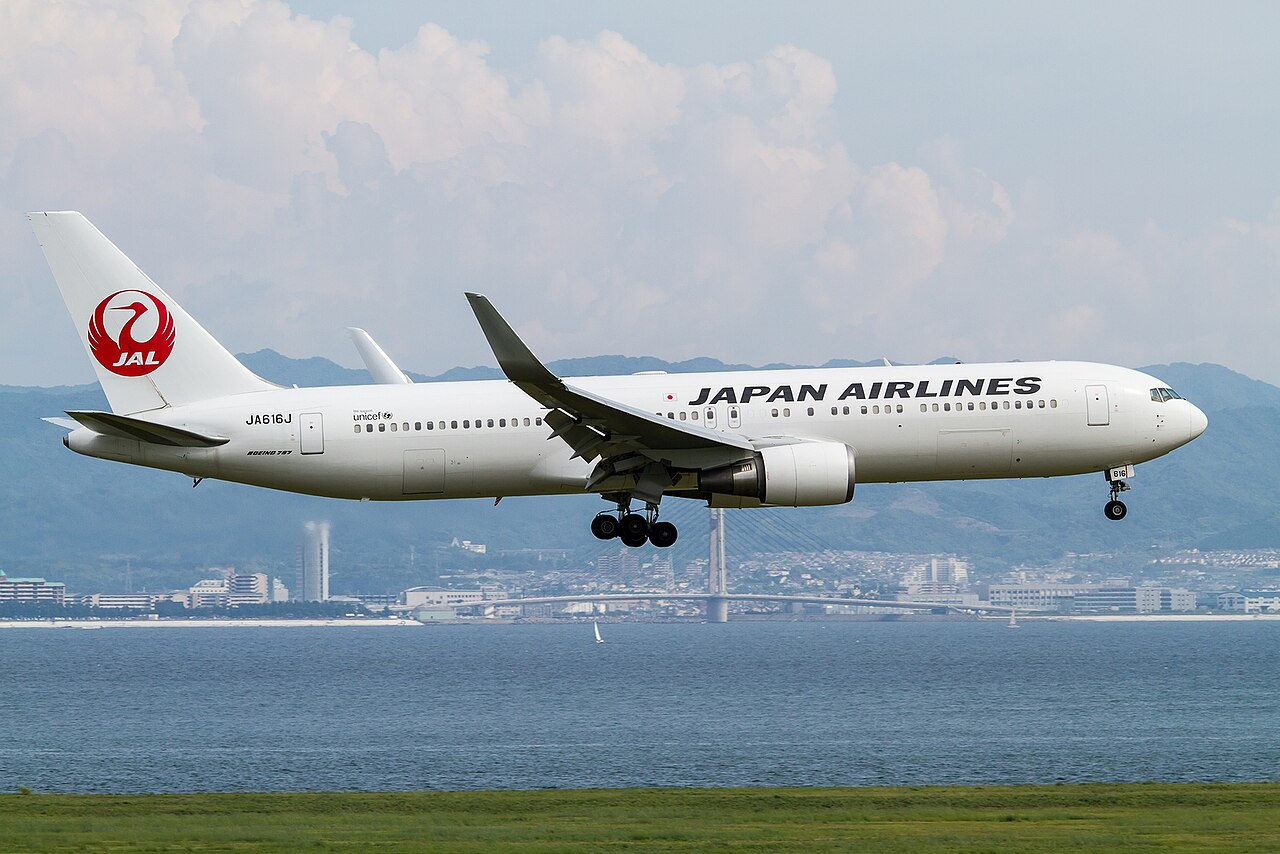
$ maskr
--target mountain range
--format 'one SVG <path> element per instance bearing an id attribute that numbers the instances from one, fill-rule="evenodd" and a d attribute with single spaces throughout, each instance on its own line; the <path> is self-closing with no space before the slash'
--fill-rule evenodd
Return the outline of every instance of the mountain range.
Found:
<path id="1" fill-rule="evenodd" d="M 439 568 L 480 564 L 522 569 L 548 557 L 532 550 L 563 550 L 570 561 L 586 561 L 613 548 L 591 538 L 586 522 L 605 505 L 597 497 L 508 498 L 495 507 L 491 500 L 389 503 L 344 502 L 211 481 L 194 488 L 185 476 L 81 457 L 63 448 L 60 429 L 39 420 L 69 410 L 107 407 L 97 384 L 54 388 L 0 387 L 0 571 L 57 578 L 78 591 L 187 585 L 210 567 L 229 566 L 291 578 L 304 521 L 327 518 L 333 525 L 334 590 L 393 590 L 431 578 Z M 1137 469 L 1125 522 L 1108 522 L 1101 509 L 1108 492 L 1101 474 L 1066 478 L 859 486 L 853 503 L 833 508 L 731 511 L 729 551 L 829 548 L 966 555 L 982 570 L 1051 560 L 1066 553 L 1116 553 L 1134 563 L 1155 549 L 1280 547 L 1280 494 L 1271 486 L 1280 470 L 1274 426 L 1280 418 L 1280 389 L 1217 365 L 1180 363 L 1143 367 L 1204 409 L 1211 424 L 1200 440 Z M 255 372 L 282 385 L 367 384 L 368 375 L 321 358 L 294 359 L 265 349 L 238 357 Z M 550 363 L 559 375 L 622 374 L 649 369 L 676 372 L 750 369 L 703 358 L 672 364 L 653 357 L 598 356 Z M 675 502 L 667 516 L 681 525 L 682 537 L 673 554 L 678 565 L 706 554 L 705 512 L 691 502 Z M 416 382 L 501 378 L 495 367 L 458 368 L 437 376 L 410 374 Z M 488 544 L 486 557 L 447 547 L 456 538 Z M 827 367 L 879 364 L 838 360 Z"/>

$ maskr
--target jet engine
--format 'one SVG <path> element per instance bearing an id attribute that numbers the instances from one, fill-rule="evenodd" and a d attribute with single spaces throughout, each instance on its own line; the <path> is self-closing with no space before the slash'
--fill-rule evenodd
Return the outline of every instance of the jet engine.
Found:
<path id="1" fill-rule="evenodd" d="M 716 495 L 729 495 L 758 500 L 761 504 L 777 506 L 815 506 L 847 503 L 852 499 L 855 487 L 855 453 L 852 447 L 839 442 L 800 442 L 792 444 L 762 448 L 748 461 L 701 472 L 698 476 L 698 490 Z"/>

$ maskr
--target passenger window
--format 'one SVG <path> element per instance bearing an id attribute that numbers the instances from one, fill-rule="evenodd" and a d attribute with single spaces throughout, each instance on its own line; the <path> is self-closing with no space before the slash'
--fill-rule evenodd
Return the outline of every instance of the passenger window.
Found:
<path id="1" fill-rule="evenodd" d="M 536 419 L 535 417 L 535 423 L 538 427 L 543 425 L 543 420 L 541 417 L 537 417 Z"/>
<path id="2" fill-rule="evenodd" d="M 934 403 L 930 406 L 933 412 L 938 412 L 940 408 L 938 403 Z"/>
<path id="3" fill-rule="evenodd" d="M 848 406 L 844 406 L 843 409 L 843 414 L 847 416 L 850 415 L 850 407 Z"/>
<path id="4" fill-rule="evenodd" d="M 812 417 L 813 416 L 815 412 L 813 407 L 809 407 L 808 406 L 807 411 L 808 416 Z"/>
<path id="5" fill-rule="evenodd" d="M 779 416 L 779 410 L 775 408 L 771 410 L 771 415 L 775 418 Z"/>
<path id="6" fill-rule="evenodd" d="M 948 401 L 948 403 L 944 403 L 943 406 L 944 411 L 951 411 L 951 405 Z"/>
<path id="7" fill-rule="evenodd" d="M 669 420 L 674 420 L 675 417 L 673 412 L 668 412 L 666 416 Z"/>
<path id="8" fill-rule="evenodd" d="M 896 406 L 896 412 L 901 415 L 904 411 L 904 409 L 903 405 L 899 404 L 897 405 Z"/>
<path id="9" fill-rule="evenodd" d="M 488 419 L 487 422 L 487 426 L 492 429 L 495 425 L 495 423 L 493 419 Z"/>
<path id="10" fill-rule="evenodd" d="M 403 422 L 402 425 L 402 431 L 407 432 L 409 431 L 409 423 L 407 422 Z"/>
<path id="11" fill-rule="evenodd" d="M 1038 401 L 1038 408 L 1045 408 L 1046 404 L 1044 400 L 1042 399 Z"/>
<path id="12" fill-rule="evenodd" d="M 354 427 L 354 431 L 357 435 L 361 432 L 361 428 L 359 424 L 355 424 Z"/>
<path id="13" fill-rule="evenodd" d="M 987 407 L 987 405 L 985 401 L 980 401 L 978 405 L 979 409 L 980 410 L 985 411 Z"/>
<path id="14" fill-rule="evenodd" d="M 873 405 L 872 410 L 873 414 L 880 414 L 880 409 L 878 405 Z"/>
<path id="15" fill-rule="evenodd" d="M 834 406 L 832 407 L 831 408 L 831 414 L 834 416 L 839 414 L 838 412 L 838 408 Z"/>
<path id="16" fill-rule="evenodd" d="M 687 420 L 687 413 L 684 411 L 680 411 L 678 416 L 680 421 L 684 421 Z"/>
<path id="17" fill-rule="evenodd" d="M 398 426 L 395 422 L 390 423 L 391 432 L 397 432 Z"/>
<path id="18" fill-rule="evenodd" d="M 927 404 L 921 403 L 920 406 L 920 411 L 923 413 L 927 412 L 928 407 Z"/>
<path id="19" fill-rule="evenodd" d="M 790 412 L 789 408 L 784 408 L 783 411 L 783 416 L 786 417 L 790 417 Z"/>
<path id="20" fill-rule="evenodd" d="M 461 423 L 463 423 L 463 428 L 466 429 L 470 429 L 470 422 L 469 420 L 465 420 Z"/>
<path id="21" fill-rule="evenodd" d="M 451 428 L 455 430 L 458 429 L 458 421 L 455 420 L 450 422 Z"/>
<path id="22" fill-rule="evenodd" d="M 507 422 L 505 418 L 501 418 L 503 419 L 499 419 L 499 427 L 503 427 L 504 429 L 507 425 Z"/>
<path id="23" fill-rule="evenodd" d="M 371 433 L 374 429 L 372 424 L 366 424 L 366 432 Z"/>
<path id="24" fill-rule="evenodd" d="M 414 428 L 415 432 L 419 432 L 423 429 L 421 422 L 414 422 Z"/>
<path id="25" fill-rule="evenodd" d="M 699 414 L 697 410 L 690 412 L 690 417 L 692 421 L 699 421 Z"/>
<path id="26" fill-rule="evenodd" d="M 385 432 L 386 430 L 386 424 L 384 423 L 379 423 L 378 426 L 378 431 L 381 432 Z"/>
<path id="27" fill-rule="evenodd" d="M 426 422 L 426 428 L 428 431 L 433 430 L 434 426 L 434 422 Z"/>
<path id="28" fill-rule="evenodd" d="M 1010 409 L 1010 403 L 1008 400 L 1004 401 L 1003 402 L 1003 408 L 1006 410 Z"/>
<path id="29" fill-rule="evenodd" d="M 1014 408 L 1016 409 L 1020 409 L 1022 408 L 1022 404 L 1021 400 L 1016 400 L 1014 403 Z"/>
<path id="30" fill-rule="evenodd" d="M 1057 408 L 1057 403 L 1056 399 L 1051 399 L 1050 402 L 1050 408 Z"/>
<path id="31" fill-rule="evenodd" d="M 862 405 L 860 410 L 862 415 L 864 415 L 868 414 L 868 408 L 866 405 Z"/>

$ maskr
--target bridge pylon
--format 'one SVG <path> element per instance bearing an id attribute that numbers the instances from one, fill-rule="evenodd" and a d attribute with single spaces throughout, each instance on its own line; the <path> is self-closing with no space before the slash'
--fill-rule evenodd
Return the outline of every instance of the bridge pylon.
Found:
<path id="1" fill-rule="evenodd" d="M 724 510 L 719 508 L 711 508 L 710 513 L 710 552 L 708 582 L 707 619 L 709 623 L 724 623 L 728 621 L 728 600 L 719 596 L 727 592 L 724 537 Z"/>

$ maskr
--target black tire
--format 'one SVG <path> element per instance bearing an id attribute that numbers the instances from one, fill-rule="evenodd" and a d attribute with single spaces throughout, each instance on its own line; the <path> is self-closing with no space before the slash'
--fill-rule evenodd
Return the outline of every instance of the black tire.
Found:
<path id="1" fill-rule="evenodd" d="M 631 513 L 624 516 L 621 521 L 621 535 L 628 544 L 632 544 L 626 539 L 629 537 L 633 539 L 639 538 L 642 542 L 646 539 L 648 532 L 648 521 L 644 516 L 636 513 Z"/>
<path id="2" fill-rule="evenodd" d="M 637 548 L 645 545 L 648 541 L 646 533 L 634 534 L 629 534 L 624 531 L 620 536 L 621 541 L 628 547 Z"/>
<path id="3" fill-rule="evenodd" d="M 654 546 L 658 548 L 667 548 L 673 545 L 677 541 L 678 533 L 676 526 L 668 522 L 660 521 L 655 523 L 650 527 L 648 535 L 649 542 Z"/>
<path id="4" fill-rule="evenodd" d="M 1113 521 L 1118 521 L 1124 519 L 1127 514 L 1127 507 L 1122 501 L 1116 500 L 1112 500 L 1105 505 L 1104 512 L 1107 518 Z"/>
<path id="5" fill-rule="evenodd" d="M 615 538 L 619 535 L 619 523 L 616 517 L 608 513 L 602 513 L 594 518 L 591 523 L 591 532 L 597 538 L 603 540 L 607 540 Z"/>

